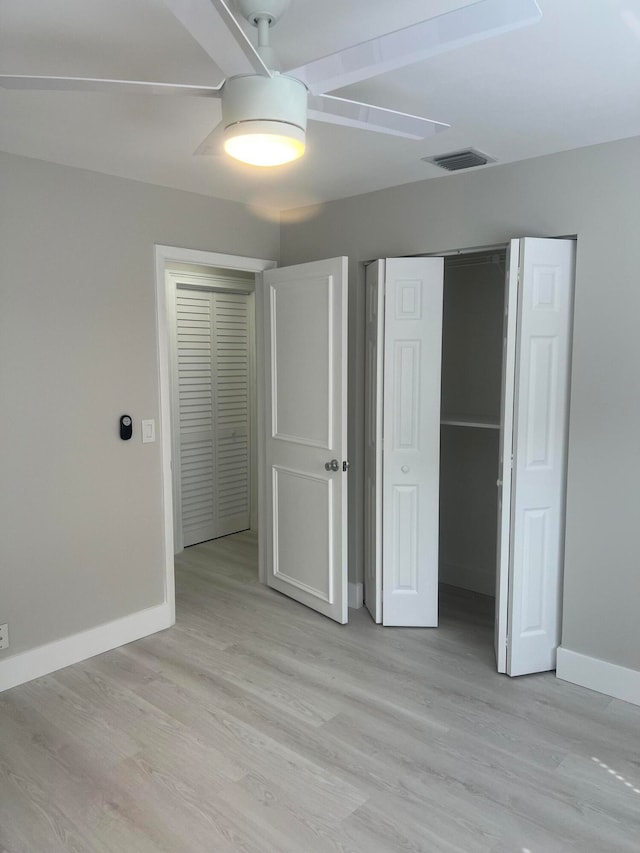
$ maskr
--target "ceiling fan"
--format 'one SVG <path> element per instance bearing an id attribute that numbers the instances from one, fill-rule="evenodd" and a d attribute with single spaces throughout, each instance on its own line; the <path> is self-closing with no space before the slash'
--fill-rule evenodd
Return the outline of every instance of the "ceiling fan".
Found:
<path id="1" fill-rule="evenodd" d="M 349 85 L 456 48 L 534 23 L 542 17 L 536 0 L 483 0 L 353 46 L 282 73 L 269 43 L 269 31 L 287 9 L 291 0 L 234 0 L 239 11 L 258 31 L 258 47 L 254 48 L 228 7 L 231 0 L 164 0 L 166 6 L 227 76 L 215 87 L 138 81 L 15 75 L 0 75 L 0 86 L 15 89 L 120 92 L 200 96 L 221 99 L 222 121 L 194 153 L 217 153 L 222 146 L 230 156 L 253 165 L 271 166 L 293 161 L 304 154 L 307 119 L 342 125 L 420 140 L 450 126 L 445 123 L 326 94 Z"/>

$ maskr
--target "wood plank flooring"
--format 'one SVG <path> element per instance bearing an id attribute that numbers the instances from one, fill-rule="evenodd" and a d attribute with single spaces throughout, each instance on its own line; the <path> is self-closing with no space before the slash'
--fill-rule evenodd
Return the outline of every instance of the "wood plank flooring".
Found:
<path id="1" fill-rule="evenodd" d="M 187 549 L 177 562 L 177 625 L 170 630 L 0 694 L 0 853 L 232 853 L 391 853 L 397 851 L 436 853 L 527 853 L 640 851 L 640 709 L 557 680 L 552 674 L 512 679 L 494 673 L 491 600 L 443 587 L 439 630 L 384 629 L 374 625 L 365 610 L 351 611 L 349 626 L 337 625 L 257 583 L 255 537 L 246 533 Z"/>

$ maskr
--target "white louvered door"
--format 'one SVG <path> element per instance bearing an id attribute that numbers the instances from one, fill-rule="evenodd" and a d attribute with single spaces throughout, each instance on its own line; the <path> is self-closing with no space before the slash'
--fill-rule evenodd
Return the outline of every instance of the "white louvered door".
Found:
<path id="1" fill-rule="evenodd" d="M 214 460 L 214 407 L 213 400 L 214 350 L 213 339 L 212 294 L 177 288 L 176 293 L 176 332 L 179 448 L 181 521 L 184 546 L 215 538 Z"/>
<path id="2" fill-rule="evenodd" d="M 249 297 L 245 294 L 217 293 L 178 287 L 176 291 L 176 338 L 180 488 L 180 499 L 183 545 L 187 546 L 246 529 L 250 526 L 250 397 Z"/>
<path id="3" fill-rule="evenodd" d="M 220 293 L 212 295 L 214 303 L 214 360 L 215 468 L 217 527 L 216 535 L 221 536 L 247 529 L 250 525 L 250 418 L 249 403 L 250 385 L 248 296 L 241 294 Z"/>

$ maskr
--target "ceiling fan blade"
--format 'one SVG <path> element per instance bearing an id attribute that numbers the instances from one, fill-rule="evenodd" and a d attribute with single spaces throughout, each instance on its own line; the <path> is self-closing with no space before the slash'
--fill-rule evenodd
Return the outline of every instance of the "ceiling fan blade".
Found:
<path id="1" fill-rule="evenodd" d="M 424 118 L 329 95 L 310 95 L 308 117 L 313 120 L 353 127 L 413 139 L 422 139 L 448 129 L 450 125 Z"/>
<path id="2" fill-rule="evenodd" d="M 227 77 L 250 74 L 257 74 L 270 77 L 271 73 L 266 66 L 223 0 L 163 0 L 169 9 Z"/>
<path id="3" fill-rule="evenodd" d="M 353 46 L 286 72 L 306 84 L 311 92 L 318 94 L 334 90 L 474 42 L 531 24 L 539 20 L 542 14 L 536 0 L 480 0 L 480 1 L 405 28 Z"/>
<path id="4" fill-rule="evenodd" d="M 0 75 L 0 87 L 9 89 L 51 91 L 80 91 L 116 93 L 187 95 L 215 98 L 221 97 L 221 88 L 206 87 L 183 84 L 176 84 L 138 81 L 61 77 L 45 77 L 21 75 Z"/>
<path id="5" fill-rule="evenodd" d="M 200 144 L 193 153 L 196 156 L 216 156 L 224 154 L 224 150 L 223 146 L 224 140 L 224 127 L 220 122 Z"/>

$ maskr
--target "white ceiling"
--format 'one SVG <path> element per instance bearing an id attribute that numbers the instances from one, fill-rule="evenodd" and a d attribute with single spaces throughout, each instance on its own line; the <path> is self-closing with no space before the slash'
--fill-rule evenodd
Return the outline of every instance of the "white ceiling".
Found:
<path id="1" fill-rule="evenodd" d="M 242 166 L 224 157 L 192 156 L 192 152 L 219 121 L 219 103 L 197 98 L 87 93 L 0 91 L 0 150 L 282 210 L 445 174 L 420 159 L 472 145 L 504 163 L 640 134 L 640 0 L 538 0 L 544 19 L 539 23 L 340 90 L 339 95 L 451 123 L 452 129 L 422 142 L 310 122 L 306 157 L 296 163 L 266 171 Z M 159 0 L 0 0 L 0 73 L 113 78 L 216 85 L 221 73 Z M 285 70 L 355 43 L 468 4 L 463 0 L 292 0 L 292 8 L 273 30 L 272 41 Z"/>

